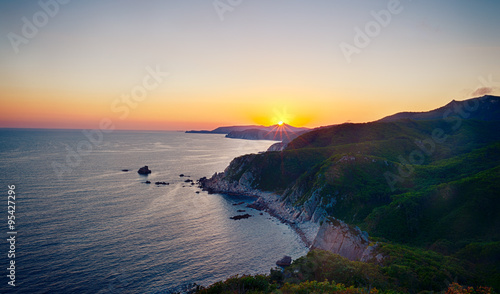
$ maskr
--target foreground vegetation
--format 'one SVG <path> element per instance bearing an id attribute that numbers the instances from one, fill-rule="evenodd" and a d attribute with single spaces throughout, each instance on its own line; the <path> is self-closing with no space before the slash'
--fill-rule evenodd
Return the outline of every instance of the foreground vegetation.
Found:
<path id="1" fill-rule="evenodd" d="M 397 294 L 397 291 L 387 290 L 381 290 L 374 288 L 369 289 L 351 286 L 348 287 L 341 283 L 330 282 L 326 280 L 322 282 L 314 281 L 308 281 L 297 284 L 286 283 L 278 289 L 276 284 L 270 283 L 268 276 L 235 276 L 222 283 L 218 283 L 207 288 L 201 287 L 194 288 L 191 293 L 209 294 L 222 293 L 230 294 L 239 293 L 255 294 L 260 293 L 287 294 L 368 294 Z M 469 286 L 463 286 L 457 283 L 453 283 L 442 293 L 451 294 L 492 294 L 496 293 L 491 288 L 481 286 L 476 288 Z"/>
<path id="2" fill-rule="evenodd" d="M 412 293 L 437 292 L 451 294 L 481 293 L 485 294 L 496 293 L 494 288 L 482 286 L 486 281 L 481 270 L 477 271 L 472 263 L 460 259 L 455 256 L 445 256 L 430 250 L 426 250 L 404 246 L 381 243 L 378 250 L 387 257 L 381 262 L 363 262 L 351 261 L 336 254 L 321 250 L 312 250 L 305 256 L 294 261 L 291 266 L 282 271 L 280 268 L 272 269 L 268 275 L 243 276 L 234 276 L 224 281 L 217 282 L 207 287 L 192 285 L 182 293 L 335 293 Z M 470 257 L 477 258 L 481 255 L 477 247 L 473 246 L 468 251 L 459 253 L 468 255 L 475 251 Z M 500 252 L 500 242 L 496 244 L 490 244 L 488 251 L 495 250 Z"/>
<path id="3" fill-rule="evenodd" d="M 391 253 L 390 258 L 379 264 L 350 261 L 338 255 L 323 250 L 312 250 L 305 256 L 298 259 L 289 267 L 283 271 L 278 268 L 272 269 L 269 275 L 241 276 L 234 276 L 224 281 L 217 282 L 207 288 L 193 285 L 190 289 L 186 289 L 185 293 L 198 293 L 202 294 L 219 293 L 305 293 L 341 293 L 345 294 L 396 293 L 441 292 L 448 294 L 471 294 L 475 293 L 490 294 L 496 293 L 492 288 L 478 285 L 474 286 L 462 286 L 462 283 L 467 283 L 475 278 L 468 270 L 467 266 L 454 257 L 446 257 L 430 251 L 414 250 L 409 248 L 383 244 L 381 249 L 386 253 Z"/>

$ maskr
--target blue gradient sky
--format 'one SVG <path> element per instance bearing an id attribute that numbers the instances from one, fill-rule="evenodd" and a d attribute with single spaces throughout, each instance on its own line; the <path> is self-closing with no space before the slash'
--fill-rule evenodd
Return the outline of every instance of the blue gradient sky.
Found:
<path id="1" fill-rule="evenodd" d="M 299 126 L 318 126 L 348 121 L 361 122 L 374 120 L 399 111 L 410 110 L 421 111 L 436 108 L 454 99 L 460 100 L 472 97 L 477 89 L 487 86 L 491 93 L 500 95 L 500 1 L 457 1 L 401 0 L 402 13 L 392 16 L 391 22 L 348 62 L 339 47 L 342 42 L 353 44 L 356 27 L 362 28 L 373 19 L 371 12 L 386 9 L 390 1 L 332 0 L 305 1 L 301 0 L 244 0 L 221 20 L 211 1 L 72 1 L 59 7 L 59 12 L 26 44 L 21 44 L 16 55 L 8 36 L 9 32 L 22 35 L 23 17 L 30 19 L 41 9 L 37 1 L 0 1 L 0 127 L 34 127 L 95 128 L 101 118 L 109 117 L 119 129 L 175 129 L 212 128 L 219 125 L 248 124 L 273 124 L 280 120 Z M 171 75 L 123 118 L 111 106 L 114 101 L 140 83 L 147 72 L 145 68 L 158 66 Z"/>

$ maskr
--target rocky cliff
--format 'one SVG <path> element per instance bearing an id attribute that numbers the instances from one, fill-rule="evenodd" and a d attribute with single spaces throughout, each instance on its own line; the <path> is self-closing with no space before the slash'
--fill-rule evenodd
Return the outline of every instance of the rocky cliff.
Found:
<path id="1" fill-rule="evenodd" d="M 268 148 L 267 151 L 281 151 L 285 149 L 286 147 L 286 143 L 280 142 L 276 142 L 278 143 L 275 143 Z"/>
<path id="2" fill-rule="evenodd" d="M 357 227 L 353 227 L 341 221 L 334 218 L 331 218 L 322 224 L 317 234 L 311 247 L 311 249 L 321 249 L 335 253 L 354 261 L 368 261 L 374 258 L 379 262 L 383 259 L 382 255 L 376 253 L 377 244 L 371 244 L 367 232 L 363 232 Z"/>

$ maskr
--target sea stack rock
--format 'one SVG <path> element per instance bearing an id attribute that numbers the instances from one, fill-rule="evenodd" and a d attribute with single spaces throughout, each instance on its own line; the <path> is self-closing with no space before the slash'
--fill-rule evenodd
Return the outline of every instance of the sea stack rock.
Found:
<path id="1" fill-rule="evenodd" d="M 151 173 L 151 170 L 147 167 L 149 166 L 143 166 L 145 167 L 141 167 L 138 171 L 139 175 L 140 174 L 146 175 Z"/>

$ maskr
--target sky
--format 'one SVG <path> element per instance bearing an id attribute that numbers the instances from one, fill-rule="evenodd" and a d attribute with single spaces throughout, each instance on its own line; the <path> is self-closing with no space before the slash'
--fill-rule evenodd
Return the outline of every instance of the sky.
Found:
<path id="1" fill-rule="evenodd" d="M 269 125 L 282 121 L 295 126 L 313 127 L 350 122 L 368 122 L 402 111 L 424 111 L 437 108 L 453 100 L 462 100 L 487 94 L 500 95 L 500 0 L 444 0 L 440 1 L 422 0 L 196 0 L 163 1 L 102 0 L 74 1 L 64 0 L 10 1 L 0 0 L 0 128 L 58 128 L 97 129 L 102 121 L 110 121 L 116 129 L 171 130 L 213 129 L 219 126 L 256 124 Z"/>

